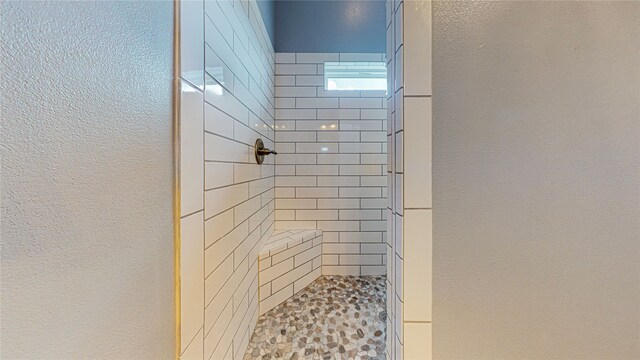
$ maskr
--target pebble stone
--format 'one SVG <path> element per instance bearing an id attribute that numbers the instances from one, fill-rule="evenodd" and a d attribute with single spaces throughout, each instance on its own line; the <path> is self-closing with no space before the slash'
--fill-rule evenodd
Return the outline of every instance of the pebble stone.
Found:
<path id="1" fill-rule="evenodd" d="M 284 359 L 341 360 L 357 359 L 366 360 L 385 360 L 386 314 L 386 288 L 384 276 L 322 276 L 292 297 L 260 317 L 245 354 L 244 360 Z"/>

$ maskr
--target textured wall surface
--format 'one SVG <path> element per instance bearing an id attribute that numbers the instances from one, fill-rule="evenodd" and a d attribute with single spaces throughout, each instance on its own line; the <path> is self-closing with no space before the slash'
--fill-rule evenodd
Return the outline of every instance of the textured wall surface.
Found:
<path id="1" fill-rule="evenodd" d="M 172 43 L 173 8 L 170 2 L 2 2 L 1 82 L 2 122 L 2 354 L 3 359 L 27 358 L 32 359 L 171 359 L 174 355 L 174 346 L 172 185 L 173 181 L 171 99 Z"/>
<path id="2" fill-rule="evenodd" d="M 384 213 L 386 193 L 386 126 L 385 91 L 375 90 L 324 90 L 324 61 L 383 61 L 383 54 L 321 53 L 276 53 L 276 148 L 279 154 L 276 158 L 276 229 L 323 229 L 323 275 L 379 275 L 385 273 L 385 228 Z"/>
<path id="3" fill-rule="evenodd" d="M 299 52 L 350 53 L 354 52 L 365 53 L 383 53 L 385 49 L 385 0 L 346 1 L 342 0 L 277 0 L 276 5 L 275 25 L 276 31 L 276 52 L 290 53 Z"/>
<path id="4" fill-rule="evenodd" d="M 434 2 L 434 279 L 434 358 L 515 359 L 640 359 L 640 92 L 640 3 L 611 2 Z"/>
<path id="5" fill-rule="evenodd" d="M 267 156 L 263 165 L 257 164 L 253 153 L 255 140 L 262 137 L 266 147 L 274 148 L 274 53 L 256 1 L 203 1 L 181 1 L 181 75 L 182 83 L 180 121 L 181 163 L 181 359 L 242 359 L 258 317 L 258 254 L 274 227 L 274 156 Z"/>

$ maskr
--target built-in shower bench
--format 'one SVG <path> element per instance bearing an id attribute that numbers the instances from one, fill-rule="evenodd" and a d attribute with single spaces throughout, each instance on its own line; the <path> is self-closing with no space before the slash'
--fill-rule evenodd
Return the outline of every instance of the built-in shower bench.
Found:
<path id="1" fill-rule="evenodd" d="M 318 278 L 321 274 L 322 230 L 311 229 L 307 230 L 275 230 L 265 244 L 259 255 L 259 306 L 261 315 L 286 300 Z"/>

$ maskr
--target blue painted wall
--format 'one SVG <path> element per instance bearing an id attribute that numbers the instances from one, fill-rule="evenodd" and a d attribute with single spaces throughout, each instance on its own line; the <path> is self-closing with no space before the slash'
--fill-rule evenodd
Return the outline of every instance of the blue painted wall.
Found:
<path id="1" fill-rule="evenodd" d="M 275 39 L 276 41 L 275 32 L 275 0 L 257 0 L 257 4 L 262 18 L 266 27 L 267 32 L 274 48 L 275 48 Z"/>
<path id="2" fill-rule="evenodd" d="M 356 1 L 344 0 L 278 0 L 275 4 L 275 52 L 386 52 L 386 21 L 385 0 Z"/>

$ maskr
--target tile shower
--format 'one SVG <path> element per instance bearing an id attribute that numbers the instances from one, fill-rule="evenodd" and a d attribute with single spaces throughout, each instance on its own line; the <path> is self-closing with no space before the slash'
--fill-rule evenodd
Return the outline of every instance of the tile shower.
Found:
<path id="1" fill-rule="evenodd" d="M 206 1 L 181 1 L 180 186 L 180 309 L 179 350 L 181 359 L 351 358 L 403 359 L 403 348 L 419 335 L 404 324 L 412 294 L 403 293 L 403 266 L 414 265 L 403 254 L 403 220 L 406 236 L 414 220 L 430 226 L 425 217 L 410 218 L 402 203 L 402 188 L 418 183 L 408 181 L 402 167 L 403 151 L 403 89 L 401 21 L 402 3 L 390 2 L 387 27 L 393 43 L 386 53 L 275 53 L 255 1 Z M 385 62 L 389 69 L 389 90 L 325 90 L 324 62 Z M 253 145 L 258 138 L 279 154 L 267 156 L 263 165 L 255 164 Z M 313 332 L 329 332 L 330 337 L 313 336 Z M 406 104 L 404 118 L 413 109 Z"/>

